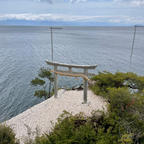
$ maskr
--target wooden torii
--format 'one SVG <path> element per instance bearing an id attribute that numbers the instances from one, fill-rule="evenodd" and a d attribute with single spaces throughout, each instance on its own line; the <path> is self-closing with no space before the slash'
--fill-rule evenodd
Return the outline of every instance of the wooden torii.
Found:
<path id="1" fill-rule="evenodd" d="M 88 73 L 88 70 L 91 70 L 96 68 L 98 66 L 96 65 L 72 65 L 61 63 L 53 62 L 46 60 L 46 62 L 49 66 L 50 65 L 54 67 L 54 70 L 49 70 L 54 73 L 54 95 L 56 99 L 57 97 L 57 92 L 58 88 L 57 75 L 65 76 L 76 77 L 82 77 L 84 80 L 84 103 L 87 103 L 87 96 L 88 82 L 90 82 L 90 78 L 89 80 L 88 76 L 92 76 L 96 74 Z M 72 71 L 72 68 L 81 69 L 83 69 L 83 73 L 81 72 L 76 72 Z M 58 67 L 64 67 L 68 68 L 68 71 L 59 70 Z"/>

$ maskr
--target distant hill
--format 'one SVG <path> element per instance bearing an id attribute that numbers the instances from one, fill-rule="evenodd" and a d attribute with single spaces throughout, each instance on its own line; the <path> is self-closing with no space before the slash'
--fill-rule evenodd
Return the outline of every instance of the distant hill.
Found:
<path id="1" fill-rule="evenodd" d="M 116 24 L 117 23 L 112 23 L 96 22 L 72 22 L 56 21 L 34 21 L 18 20 L 2 20 L 1 22 L 0 20 L 0 25 L 17 25 L 32 26 L 52 26 L 50 25 L 57 26 L 127 26 L 125 25 L 120 23 Z"/>

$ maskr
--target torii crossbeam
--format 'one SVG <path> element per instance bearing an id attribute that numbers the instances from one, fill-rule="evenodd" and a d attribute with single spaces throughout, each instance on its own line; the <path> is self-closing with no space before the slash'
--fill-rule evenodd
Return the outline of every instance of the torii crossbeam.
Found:
<path id="1" fill-rule="evenodd" d="M 96 68 L 98 66 L 96 65 L 72 65 L 61 63 L 53 62 L 46 60 L 46 63 L 49 65 L 54 66 L 54 70 L 52 70 L 50 71 L 54 73 L 54 94 L 56 99 L 57 97 L 57 88 L 58 90 L 57 76 L 58 74 L 63 76 L 78 77 L 82 77 L 84 80 L 84 103 L 87 103 L 87 93 L 88 85 L 88 81 L 89 81 L 91 80 L 87 77 L 90 75 L 91 76 L 96 74 L 88 73 L 88 70 L 91 70 Z M 83 73 L 81 72 L 76 72 L 72 71 L 72 68 L 81 69 L 83 69 Z M 64 67 L 68 68 L 68 71 L 66 71 L 58 70 L 58 67 Z"/>

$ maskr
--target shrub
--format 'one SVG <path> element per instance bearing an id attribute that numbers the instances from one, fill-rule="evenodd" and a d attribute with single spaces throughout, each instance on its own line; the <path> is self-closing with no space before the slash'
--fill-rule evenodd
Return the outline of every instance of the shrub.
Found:
<path id="1" fill-rule="evenodd" d="M 125 87 L 130 88 L 134 90 L 134 89 L 138 90 L 136 92 L 138 93 L 139 92 L 141 93 L 144 89 L 144 77 L 142 76 L 138 76 L 135 74 L 130 72 L 126 73 L 116 72 L 118 73 L 113 74 L 109 72 L 100 72 L 100 73 L 91 79 L 95 81 L 95 85 L 91 86 L 91 88 L 94 92 L 94 93 L 98 95 L 105 96 L 107 95 L 109 87 L 110 88 L 118 88 Z"/>
<path id="2" fill-rule="evenodd" d="M 19 143 L 15 141 L 17 141 L 15 137 L 15 135 L 10 127 L 4 126 L 5 125 L 0 125 L 0 144 L 17 144 Z"/>
<path id="3" fill-rule="evenodd" d="M 133 94 L 131 94 L 127 88 L 109 88 L 108 90 L 107 97 L 109 101 L 110 105 L 109 105 L 111 113 L 112 112 L 116 112 L 117 114 L 117 115 L 121 116 L 130 109 L 133 103 L 134 99 Z"/>
<path id="4" fill-rule="evenodd" d="M 95 142 L 96 140 L 96 134 L 91 124 L 87 121 L 85 117 L 81 115 L 73 116 L 70 114 L 66 112 L 62 114 L 60 118 L 59 116 L 58 122 L 51 133 L 46 137 L 49 141 L 50 144 L 54 143 L 65 144 L 73 144 L 71 143 L 80 144 L 86 144 L 91 143 L 91 144 Z"/>
<path id="5" fill-rule="evenodd" d="M 59 118 L 57 123 L 50 134 L 44 134 L 44 135 L 40 137 L 36 137 L 35 141 L 32 143 L 26 143 L 29 144 L 120 144 L 121 136 L 119 133 L 119 129 L 122 132 L 121 128 L 118 121 L 117 122 L 116 116 L 114 116 L 110 115 L 110 116 L 103 114 L 101 117 L 97 118 L 97 115 L 94 114 L 90 117 L 85 117 L 81 115 L 72 116 L 71 114 L 67 113 L 63 113 L 61 117 Z M 122 134 L 125 132 L 124 129 Z"/>
<path id="6" fill-rule="evenodd" d="M 37 137 L 33 143 L 34 144 L 144 144 L 144 77 L 131 73 L 121 73 L 119 72 L 115 74 L 110 73 L 106 72 L 103 72 L 92 78 L 96 82 L 91 88 L 96 94 L 100 94 L 106 98 L 109 104 L 107 114 L 103 113 L 98 117 L 97 112 L 93 113 L 91 117 L 87 117 L 81 114 L 73 116 L 69 113 L 65 112 L 58 118 L 58 121 L 54 127 L 51 133 L 45 134 L 41 137 Z M 137 92 L 131 92 L 131 89 L 137 89 Z"/>

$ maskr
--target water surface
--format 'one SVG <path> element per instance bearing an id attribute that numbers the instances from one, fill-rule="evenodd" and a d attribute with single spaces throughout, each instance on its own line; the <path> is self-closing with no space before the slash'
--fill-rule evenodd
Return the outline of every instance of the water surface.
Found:
<path id="1" fill-rule="evenodd" d="M 6 120 L 20 113 L 34 105 L 43 101 L 33 96 L 34 92 L 37 88 L 35 88 L 30 85 L 30 81 L 36 76 L 38 72 L 41 67 L 46 66 L 45 61 L 47 59 L 51 60 L 51 55 L 50 34 L 49 27 L 27 27 L 19 26 L 21 27 L 9 26 L 0 26 L 0 121 Z M 60 30 L 54 30 L 54 60 L 62 63 L 77 64 L 92 65 L 98 64 L 97 69 L 93 72 L 97 73 L 97 72 L 105 70 L 113 72 L 119 71 L 126 72 L 131 71 L 144 76 L 144 56 L 143 58 L 144 50 L 144 28 L 137 28 L 137 33 L 134 50 L 132 62 L 132 66 L 130 68 L 130 59 L 131 49 L 133 34 L 133 27 L 64 27 Z M 59 87 L 70 87 L 77 84 L 81 83 L 83 81 L 80 79 L 71 78 L 63 77 L 59 77 Z"/>

